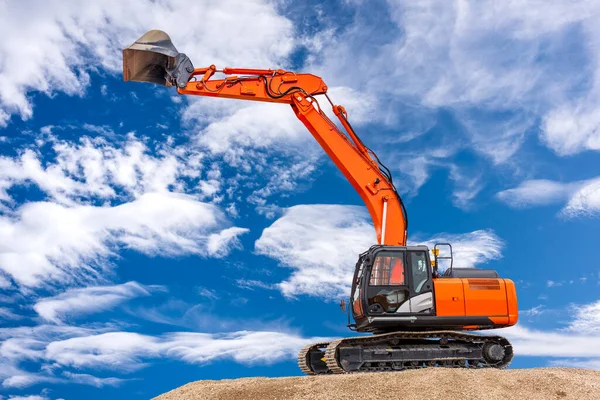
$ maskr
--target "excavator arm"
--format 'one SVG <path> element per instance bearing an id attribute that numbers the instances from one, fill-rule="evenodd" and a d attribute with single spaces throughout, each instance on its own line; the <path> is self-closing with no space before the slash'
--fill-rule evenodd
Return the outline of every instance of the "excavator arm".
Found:
<path id="1" fill-rule="evenodd" d="M 407 220 L 405 208 L 394 186 L 390 171 L 382 164 L 374 153 L 364 145 L 349 123 L 345 109 L 341 106 L 333 104 L 327 95 L 327 86 L 319 76 L 290 72 L 284 70 L 227 68 L 219 70 L 214 66 L 194 69 L 191 60 L 184 54 L 177 51 L 166 32 L 155 30 L 147 33 L 123 51 L 123 75 L 125 81 L 151 82 L 167 86 L 176 86 L 179 94 L 288 104 L 359 194 L 365 203 L 374 223 L 378 244 L 406 246 L 407 232 Z M 331 105 L 334 114 L 340 121 L 343 131 L 327 117 L 317 100 L 315 95 L 324 95 Z M 216 72 L 224 76 L 219 79 L 213 79 Z"/>
<path id="2" fill-rule="evenodd" d="M 328 100 L 327 87 L 321 78 L 310 74 L 302 74 L 279 70 L 269 70 L 226 68 L 218 71 L 214 65 L 207 68 L 195 69 L 186 85 L 177 89 L 181 94 L 289 104 L 297 117 L 306 127 L 363 199 L 372 218 L 376 231 L 378 243 L 390 245 L 406 245 L 406 218 L 404 208 L 391 179 L 391 175 L 379 165 L 376 155 L 367 148 L 358 137 L 348 121 L 345 109 L 341 106 L 331 104 L 334 113 L 340 121 L 343 132 L 324 112 L 314 95 L 325 95 Z M 226 75 L 223 79 L 211 79 L 216 72 Z"/>

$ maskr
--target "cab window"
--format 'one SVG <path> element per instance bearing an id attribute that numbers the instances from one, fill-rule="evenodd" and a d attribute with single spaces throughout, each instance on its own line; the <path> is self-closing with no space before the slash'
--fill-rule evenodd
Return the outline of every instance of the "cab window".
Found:
<path id="1" fill-rule="evenodd" d="M 424 285 L 428 280 L 427 260 L 424 252 L 418 251 L 420 252 L 411 252 L 410 259 L 411 257 L 411 268 L 414 286 L 414 290 L 416 293 L 420 293 Z"/>
<path id="2" fill-rule="evenodd" d="M 403 253 L 380 253 L 374 260 L 369 283 L 372 286 L 398 286 L 405 285 L 405 274 L 404 257 Z"/>

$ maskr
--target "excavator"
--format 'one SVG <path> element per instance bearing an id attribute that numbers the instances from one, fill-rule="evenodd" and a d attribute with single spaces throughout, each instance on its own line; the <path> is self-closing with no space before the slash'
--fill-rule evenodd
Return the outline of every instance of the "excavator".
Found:
<path id="1" fill-rule="evenodd" d="M 453 268 L 452 246 L 448 243 L 437 243 L 431 250 L 425 245 L 407 246 L 408 222 L 406 208 L 393 182 L 391 172 L 363 142 L 352 127 L 344 107 L 333 103 L 327 94 L 329 88 L 320 77 L 311 74 L 272 69 L 217 68 L 213 65 L 203 68 L 194 68 L 190 58 L 177 50 L 165 32 L 152 29 L 123 51 L 123 81 L 147 82 L 175 88 L 179 94 L 287 104 L 362 198 L 372 218 L 376 233 L 376 243 L 358 257 L 353 277 L 348 310 L 355 322 L 347 324 L 351 330 L 370 334 L 308 345 L 298 353 L 298 366 L 307 375 L 406 370 L 428 367 L 481 368 L 506 368 L 513 358 L 513 348 L 505 337 L 475 332 L 515 325 L 519 316 L 515 284 L 511 280 L 500 278 L 496 271 L 476 268 Z M 325 96 L 339 122 L 339 126 L 326 115 L 316 96 Z M 346 308 L 342 300 L 342 311 Z"/>

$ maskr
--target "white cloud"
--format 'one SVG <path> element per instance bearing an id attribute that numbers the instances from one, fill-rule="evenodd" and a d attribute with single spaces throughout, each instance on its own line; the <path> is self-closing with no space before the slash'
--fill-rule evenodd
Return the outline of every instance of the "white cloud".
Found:
<path id="1" fill-rule="evenodd" d="M 201 156 L 181 148 L 175 149 L 166 146 L 155 149 L 149 149 L 142 139 L 137 138 L 130 133 L 125 140 L 110 142 L 104 137 L 91 138 L 83 136 L 78 143 L 58 140 L 51 136 L 49 140 L 56 155 L 54 159 L 43 157 L 38 151 L 28 148 L 22 149 L 17 157 L 0 157 L 0 199 L 8 202 L 12 201 L 5 191 L 13 186 L 32 183 L 54 200 L 66 204 L 71 204 L 81 199 L 111 199 L 117 197 L 116 189 L 120 190 L 122 195 L 136 196 L 149 191 L 167 191 L 171 188 L 181 186 L 180 178 L 188 176 L 197 176 L 203 165 L 190 161 Z M 155 156 L 149 153 L 154 150 Z"/>
<path id="2" fill-rule="evenodd" d="M 282 216 L 266 229 L 255 243 L 256 253 L 276 259 L 283 266 L 293 269 L 290 277 L 277 285 L 284 296 L 291 297 L 302 294 L 330 298 L 348 294 L 355 265 L 359 255 L 375 243 L 375 233 L 365 207 L 333 205 L 299 205 L 287 209 Z M 409 244 L 425 244 L 430 247 L 439 242 L 449 242 L 453 244 L 455 267 L 473 267 L 478 264 L 501 258 L 503 243 L 491 230 L 480 230 L 464 234 L 440 234 L 428 239 L 411 240 Z"/>
<path id="3" fill-rule="evenodd" d="M 0 289 L 7 289 L 11 287 L 11 284 L 9 280 L 4 277 L 5 276 L 0 275 Z"/>
<path id="4" fill-rule="evenodd" d="M 73 338 L 48 344 L 46 351 L 46 358 L 61 365 L 79 368 L 88 368 L 133 371 L 144 366 L 143 361 L 153 358 L 166 357 L 196 364 L 204 364 L 217 360 L 227 359 L 246 364 L 269 364 L 295 358 L 298 350 L 308 343 L 321 341 L 325 338 L 305 338 L 291 333 L 273 332 L 240 331 L 228 333 L 214 334 L 187 332 L 176 332 L 157 337 L 128 332 L 113 332 L 90 336 Z"/>
<path id="5" fill-rule="evenodd" d="M 454 205 L 459 208 L 464 209 L 468 209 L 477 195 L 483 189 L 482 177 L 483 173 L 472 175 L 472 170 L 470 167 L 468 173 L 463 169 L 460 168 L 456 165 L 450 165 L 449 170 L 449 175 L 455 186 L 452 196 Z"/>
<path id="6" fill-rule="evenodd" d="M 198 294 L 203 297 L 205 297 L 212 300 L 217 300 L 221 297 L 218 296 L 216 291 L 208 288 L 203 287 L 199 287 L 198 290 Z"/>
<path id="7" fill-rule="evenodd" d="M 583 368 L 588 369 L 596 370 L 600 370 L 600 358 L 598 359 L 593 359 L 589 360 L 581 359 L 564 359 L 553 361 L 552 360 L 551 365 L 561 367 Z"/>
<path id="8" fill-rule="evenodd" d="M 523 310 L 519 310 L 519 314 L 520 316 L 533 317 L 538 316 L 547 312 L 548 311 L 545 307 L 544 305 L 539 305 L 537 306 L 530 308 L 532 309 Z"/>
<path id="9" fill-rule="evenodd" d="M 210 256 L 221 258 L 229 254 L 232 248 L 242 248 L 238 238 L 239 235 L 249 232 L 248 228 L 232 227 L 230 228 L 224 229 L 218 233 L 214 233 L 208 236 L 207 245 L 207 251 Z"/>
<path id="10" fill-rule="evenodd" d="M 215 3 L 198 2 L 191 4 L 181 0 L 171 0 L 164 2 L 131 1 L 126 3 L 112 0 L 90 5 L 75 1 L 57 1 L 42 2 L 30 0 L 25 2 L 3 2 L 0 6 L 0 14 L 4 17 L 0 29 L 0 34 L 11 39 L 0 44 L 0 59 L 9 60 L 0 66 L 0 123 L 5 125 L 11 113 L 19 113 L 23 119 L 31 118 L 33 107 L 27 95 L 30 91 L 39 91 L 49 95 L 60 92 L 70 95 L 82 95 L 89 83 L 89 72 L 99 67 L 111 72 L 119 72 L 121 67 L 121 50 L 148 30 L 159 28 L 168 32 L 179 50 L 188 54 L 197 66 L 216 64 L 222 66 L 228 65 L 275 66 L 282 65 L 294 46 L 293 28 L 291 22 L 277 13 L 276 4 L 263 0 L 238 1 L 226 0 Z M 204 21 L 200 24 L 181 23 L 182 14 L 190 20 Z M 253 15 L 253 24 L 247 24 L 247 15 Z"/>
<path id="11" fill-rule="evenodd" d="M 167 336 L 164 346 L 168 357 L 178 358 L 186 362 L 198 364 L 203 364 L 220 359 L 231 359 L 239 363 L 248 364 L 271 364 L 286 359 L 295 359 L 299 350 L 307 344 L 326 339 L 317 337 L 305 338 L 294 334 L 279 332 L 263 332 L 242 331 L 226 334 L 212 335 L 197 333 L 178 333 Z"/>
<path id="12" fill-rule="evenodd" d="M 569 199 L 577 189 L 582 186 L 580 182 L 570 183 L 564 183 L 547 180 L 530 180 L 522 182 L 517 188 L 509 189 L 497 193 L 496 197 L 500 200 L 512 207 L 517 208 L 523 208 L 563 202 Z"/>
<path id="13" fill-rule="evenodd" d="M 531 180 L 522 182 L 517 188 L 509 189 L 497 193 L 496 197 L 513 208 L 524 208 L 543 205 L 566 203 L 560 214 L 561 216 L 569 218 L 590 216 L 594 216 L 600 214 L 600 178 L 595 178 L 587 180 L 565 183 L 547 180 Z"/>
<path id="14" fill-rule="evenodd" d="M 310 134 L 296 117 L 290 107 L 286 105 L 265 103 L 252 103 L 248 104 L 227 99 L 193 99 L 183 115 L 184 121 L 206 124 L 197 135 L 198 144 L 207 148 L 213 153 L 220 154 L 226 153 L 226 157 L 233 158 L 241 147 L 265 148 L 274 145 L 281 147 L 281 142 L 288 146 L 310 141 Z"/>
<path id="15" fill-rule="evenodd" d="M 278 287 L 278 286 L 271 284 L 266 283 L 258 280 L 244 279 L 239 279 L 235 281 L 239 288 L 250 290 L 254 290 L 255 288 L 266 289 L 274 289 Z"/>
<path id="16" fill-rule="evenodd" d="M 484 264 L 490 261 L 502 258 L 502 250 L 504 246 L 503 240 L 496 235 L 493 231 L 489 230 L 479 230 L 462 234 L 455 234 L 441 233 L 426 239 L 422 239 L 418 236 L 416 240 L 409 240 L 409 245 L 415 245 L 422 244 L 426 245 L 431 249 L 437 243 L 451 243 L 453 250 L 453 267 L 460 268 L 472 268 L 480 264 Z M 440 255 L 446 251 L 443 247 Z"/>
<path id="17" fill-rule="evenodd" d="M 597 70 L 593 85 L 595 93 L 591 94 L 583 100 L 576 101 L 576 104 L 564 105 L 557 109 L 553 110 L 545 116 L 543 123 L 542 139 L 546 145 L 560 155 L 564 156 L 573 154 L 588 150 L 600 150 L 600 98 L 597 93 L 598 88 L 600 88 L 600 70 Z M 594 54 L 597 63 L 600 58 L 600 54 Z M 600 69 L 600 65 L 596 67 Z"/>
<path id="18" fill-rule="evenodd" d="M 102 378 L 87 374 L 74 373 L 66 371 L 62 375 L 70 382 L 92 386 L 100 388 L 106 386 L 111 386 L 116 387 L 127 381 L 126 379 L 122 379 L 114 377 L 110 377 Z"/>
<path id="19" fill-rule="evenodd" d="M 567 328 L 568 331 L 589 335 L 596 335 L 600 333 L 600 300 L 593 303 L 582 305 L 573 305 L 572 310 L 574 313 L 574 317 Z"/>
<path id="20" fill-rule="evenodd" d="M 14 313 L 11 309 L 4 307 L 0 307 L 0 318 L 1 318 L 5 320 L 15 320 L 20 319 L 23 317 L 19 315 Z"/>
<path id="21" fill-rule="evenodd" d="M 39 286 L 55 280 L 71 284 L 79 281 L 98 279 L 97 271 L 110 267 L 106 260 L 119 248 L 127 248 L 149 255 L 173 256 L 183 254 L 209 255 L 222 257 L 227 254 L 228 245 L 237 246 L 234 238 L 244 230 L 228 231 L 218 238 L 218 250 L 210 236 L 228 229 L 223 213 L 213 205 L 197 201 L 194 197 L 183 194 L 164 192 L 160 193 L 146 193 L 131 202 L 109 207 L 82 205 L 67 206 L 45 202 L 27 203 L 10 216 L 0 216 L 0 269 L 21 285 L 28 286 Z M 209 247 L 210 239 L 214 244 Z"/>
<path id="22" fill-rule="evenodd" d="M 497 333 L 508 338 L 512 342 L 516 356 L 552 357 L 551 365 L 597 369 L 600 369 L 600 327 L 600 301 L 587 304 L 570 306 L 570 319 L 564 328 L 553 330 L 537 330 L 524 326 L 520 323 L 513 327 L 500 329 L 489 334 Z M 538 315 L 548 310 L 543 310 L 543 305 L 531 309 L 529 313 L 521 311 L 521 315 Z"/>
<path id="23" fill-rule="evenodd" d="M 39 395 L 26 395 L 24 396 L 9 396 L 8 400 L 49 400 L 49 398 L 45 396 Z"/>
<path id="24" fill-rule="evenodd" d="M 53 374 L 51 369 L 41 368 L 35 372 L 30 372 L 21 368 L 20 363 L 35 363 L 29 365 L 43 365 L 46 344 L 54 340 L 62 340 L 70 337 L 97 334 L 107 329 L 115 329 L 110 325 L 92 329 L 61 325 L 39 325 L 35 326 L 24 326 L 13 328 L 0 328 L 0 378 L 4 387 L 22 388 L 41 383 L 61 383 L 66 380 L 62 377 L 58 377 Z"/>
<path id="25" fill-rule="evenodd" d="M 573 195 L 569 200 L 567 204 L 562 211 L 562 215 L 566 217 L 577 217 L 596 216 L 600 215 L 600 178 L 588 181 L 576 192 Z"/>
<path id="26" fill-rule="evenodd" d="M 284 328 L 257 330 L 242 330 L 217 333 L 172 332 L 154 336 L 150 335 L 116 330 L 114 325 L 106 324 L 84 328 L 65 325 L 52 325 L 24 326 L 16 328 L 0 328 L 0 378 L 4 387 L 22 388 L 39 383 L 67 383 L 71 382 L 99 387 L 120 385 L 124 380 L 117 377 L 100 377 L 81 372 L 81 370 L 132 372 L 144 367 L 147 363 L 157 359 L 170 359 L 202 365 L 219 360 L 228 360 L 244 364 L 270 364 L 295 359 L 298 350 L 309 343 L 327 340 L 321 337 L 303 337 Z M 28 372 L 32 367 L 35 372 Z"/>
<path id="27" fill-rule="evenodd" d="M 538 356 L 558 358 L 573 357 L 578 357 L 592 359 L 596 359 L 600 358 L 600 338 L 594 335 L 585 334 L 580 332 L 574 333 L 568 333 L 560 331 L 546 331 L 530 329 L 519 324 L 513 327 L 501 329 L 494 332 L 508 338 L 513 345 L 515 354 L 522 356 Z"/>
<path id="28" fill-rule="evenodd" d="M 124 284 L 107 286 L 93 286 L 80 289 L 72 289 L 53 297 L 44 298 L 37 301 L 33 308 L 44 320 L 59 323 L 66 318 L 97 312 L 101 312 L 112 308 L 120 303 L 136 297 L 150 295 L 150 291 L 156 288 L 141 285 L 136 282 L 128 282 Z"/>
<path id="29" fill-rule="evenodd" d="M 45 358 L 64 366 L 79 368 L 109 369 L 116 370 L 131 371 L 142 367 L 141 357 L 157 357 L 160 350 L 157 339 L 151 336 L 130 332 L 109 332 L 97 335 L 76 337 L 60 341 L 49 342 L 45 350 Z"/>
<path id="30" fill-rule="evenodd" d="M 41 377 L 37 374 L 28 372 L 21 370 L 14 366 L 5 362 L 0 369 L 0 378 L 2 381 L 2 386 L 5 388 L 19 388 L 19 389 L 31 386 L 39 383 L 53 381 L 53 379 L 48 377 Z"/>
<path id="31" fill-rule="evenodd" d="M 279 285 L 281 292 L 288 297 L 304 294 L 327 297 L 346 295 L 358 255 L 370 247 L 376 240 L 375 233 L 365 208 L 357 206 L 325 205 L 300 205 L 286 209 L 284 215 L 263 231 L 261 236 L 255 243 L 256 252 L 278 260 L 282 265 L 293 269 L 292 275 Z"/>

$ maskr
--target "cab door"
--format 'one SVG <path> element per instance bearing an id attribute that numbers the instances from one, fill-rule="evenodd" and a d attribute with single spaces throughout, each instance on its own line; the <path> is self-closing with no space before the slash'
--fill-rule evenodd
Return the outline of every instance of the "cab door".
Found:
<path id="1" fill-rule="evenodd" d="M 407 253 L 408 257 L 410 282 L 410 291 L 409 308 L 411 314 L 434 314 L 433 281 L 429 258 L 426 251 L 418 250 L 414 250 Z"/>

